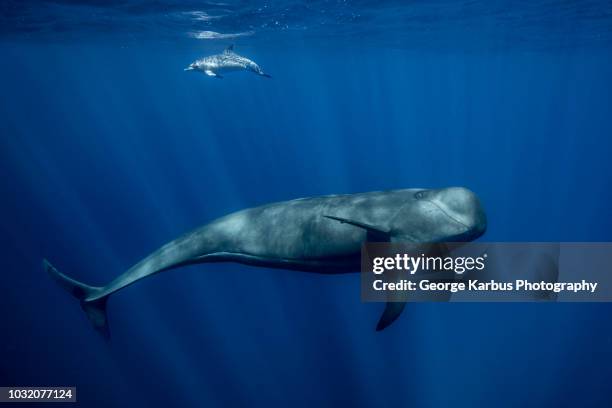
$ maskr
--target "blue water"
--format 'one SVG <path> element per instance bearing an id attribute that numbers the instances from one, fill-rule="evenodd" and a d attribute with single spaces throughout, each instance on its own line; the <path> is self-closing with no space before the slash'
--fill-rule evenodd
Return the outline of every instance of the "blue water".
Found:
<path id="1" fill-rule="evenodd" d="M 200 265 L 160 274 L 113 295 L 108 308 L 112 337 L 109 343 L 92 330 L 76 301 L 56 286 L 41 269 L 41 258 L 47 257 L 62 271 L 89 284 L 104 284 L 162 244 L 214 218 L 245 207 L 304 196 L 413 187 L 466 186 L 481 196 L 490 224 L 484 241 L 612 241 L 612 160 L 612 6 L 608 1 L 454 2 L 306 2 L 290 1 L 217 3 L 113 1 L 3 2 L 0 6 L 0 140 L 1 288 L 0 385 L 76 385 L 81 406 L 479 406 L 610 406 L 612 370 L 612 306 L 604 304 L 410 304 L 394 325 L 379 333 L 373 331 L 383 305 L 360 303 L 359 275 L 321 276 L 227 264 Z M 233 42 L 236 51 L 257 61 L 273 79 L 237 72 L 219 80 L 182 70 L 195 59 L 218 52 Z"/>

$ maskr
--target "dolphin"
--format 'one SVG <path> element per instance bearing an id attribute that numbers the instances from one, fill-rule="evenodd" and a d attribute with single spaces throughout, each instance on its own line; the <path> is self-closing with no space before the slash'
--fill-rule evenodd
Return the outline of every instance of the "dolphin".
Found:
<path id="1" fill-rule="evenodd" d="M 255 62 L 245 57 L 236 54 L 233 50 L 233 45 L 231 45 L 225 49 L 223 53 L 210 56 L 197 60 L 189 65 L 184 71 L 200 71 L 209 76 L 221 79 L 223 77 L 220 73 L 242 70 L 250 71 L 262 76 L 269 78 L 271 78 L 271 76 L 263 71 Z"/>
<path id="2" fill-rule="evenodd" d="M 86 285 L 61 273 L 45 259 L 43 268 L 66 290 L 79 300 L 83 309 L 95 328 L 107 338 L 109 334 L 106 311 L 107 300 L 110 295 L 142 279 L 160 272 L 187 265 L 217 262 L 234 262 L 248 265 L 325 274 L 360 272 L 361 247 L 364 242 L 398 242 L 421 243 L 466 242 L 476 239 L 485 232 L 487 223 L 484 211 L 476 195 L 468 189 L 457 187 L 440 189 L 408 189 L 306 198 L 269 204 L 236 212 L 217 219 L 164 245 L 104 286 L 99 287 Z M 389 302 L 376 329 L 382 330 L 394 321 L 403 309 L 404 303 Z"/>

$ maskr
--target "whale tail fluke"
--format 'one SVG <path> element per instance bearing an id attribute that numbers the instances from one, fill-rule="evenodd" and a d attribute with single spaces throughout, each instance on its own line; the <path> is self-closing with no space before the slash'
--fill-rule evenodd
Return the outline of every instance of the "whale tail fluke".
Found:
<path id="1" fill-rule="evenodd" d="M 109 339 L 110 335 L 106 310 L 106 305 L 108 296 L 104 296 L 98 299 L 92 300 L 85 300 L 103 289 L 102 287 L 96 287 L 87 285 L 71 278 L 61 273 L 45 259 L 43 261 L 43 268 L 60 286 L 80 301 L 81 307 L 96 330 L 103 335 L 104 338 Z"/>

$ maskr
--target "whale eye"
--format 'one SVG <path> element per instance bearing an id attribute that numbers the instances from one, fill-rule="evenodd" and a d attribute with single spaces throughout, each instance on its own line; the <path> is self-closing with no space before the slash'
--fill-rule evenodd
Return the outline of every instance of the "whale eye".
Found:
<path id="1" fill-rule="evenodd" d="M 416 193 L 415 192 L 414 198 L 415 196 L 415 199 L 419 200 L 424 198 L 425 197 L 425 193 L 424 191 L 420 191 Z"/>

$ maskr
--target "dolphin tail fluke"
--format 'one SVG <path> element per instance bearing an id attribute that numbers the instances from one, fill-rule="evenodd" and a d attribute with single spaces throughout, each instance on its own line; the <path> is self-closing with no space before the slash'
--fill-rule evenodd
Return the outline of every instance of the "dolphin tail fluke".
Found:
<path id="1" fill-rule="evenodd" d="M 92 300 L 85 300 L 104 289 L 101 287 L 96 287 L 87 285 L 71 278 L 61 273 L 45 259 L 43 262 L 43 267 L 48 274 L 64 289 L 80 301 L 81 307 L 96 330 L 103 335 L 106 339 L 110 338 L 106 308 L 108 296 L 104 296 L 98 299 Z"/>
<path id="2" fill-rule="evenodd" d="M 271 75 L 266 73 L 262 73 L 261 76 L 263 76 L 267 78 L 272 78 L 272 77 Z"/>

